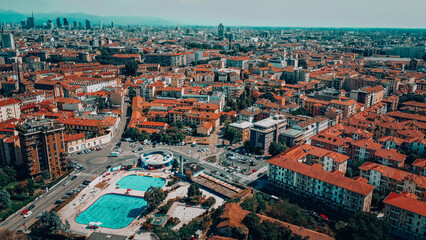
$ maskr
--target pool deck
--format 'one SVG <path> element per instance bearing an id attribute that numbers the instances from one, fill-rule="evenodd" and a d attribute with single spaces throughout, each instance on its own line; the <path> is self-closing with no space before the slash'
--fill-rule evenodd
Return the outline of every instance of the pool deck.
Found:
<path id="1" fill-rule="evenodd" d="M 129 236 L 129 233 L 133 233 L 138 230 L 144 220 L 143 218 L 139 219 L 136 218 L 130 225 L 124 228 L 118 229 L 103 228 L 102 225 L 98 228 L 94 230 L 90 229 L 88 225 L 80 224 L 75 221 L 75 217 L 80 213 L 86 210 L 86 209 L 103 195 L 111 193 L 127 195 L 127 189 L 116 188 L 115 184 L 123 177 L 136 174 L 142 176 L 161 177 L 165 179 L 169 179 L 170 175 L 159 171 L 120 171 L 116 174 L 111 173 L 106 175 L 107 172 L 93 180 L 89 185 L 80 192 L 78 194 L 75 198 L 58 212 L 59 215 L 63 221 L 68 220 L 71 231 L 79 234 L 88 235 L 95 230 L 104 233 L 106 233 Z M 143 191 L 131 190 L 128 195 L 143 197 L 144 193 Z M 103 189 L 95 188 L 96 185 L 101 182 L 110 183 Z M 162 189 L 169 189 L 165 185 Z"/>

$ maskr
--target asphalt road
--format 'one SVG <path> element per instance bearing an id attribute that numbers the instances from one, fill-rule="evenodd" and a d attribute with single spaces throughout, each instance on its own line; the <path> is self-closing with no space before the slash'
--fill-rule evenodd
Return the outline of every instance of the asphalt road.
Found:
<path id="1" fill-rule="evenodd" d="M 3 228 L 11 230 L 25 230 L 25 226 L 28 227 L 36 221 L 36 216 L 46 211 L 50 211 L 55 206 L 54 202 L 59 199 L 67 193 L 78 188 L 84 180 L 90 180 L 106 171 L 106 166 L 111 165 L 116 165 L 128 161 L 137 161 L 137 156 L 132 155 L 115 158 L 106 157 L 110 154 L 111 150 L 116 143 L 120 139 L 125 127 L 126 121 L 127 104 L 124 104 L 122 118 L 110 143 L 104 146 L 101 151 L 94 151 L 89 154 L 82 154 L 69 157 L 72 161 L 82 164 L 86 169 L 83 171 L 77 171 L 63 180 L 58 184 L 45 193 L 38 199 L 30 203 L 24 208 L 13 214 L 7 219 L 0 224 L 0 228 Z M 26 218 L 20 215 L 23 209 L 28 208 L 32 203 L 36 207 L 30 211 L 32 211 L 32 215 Z M 77 175 L 76 180 L 70 180 L 73 175 Z M 65 186 L 62 184 L 66 181 L 70 182 Z"/>
<path id="2" fill-rule="evenodd" d="M 110 143 L 106 145 L 102 146 L 102 150 L 98 151 L 93 151 L 88 154 L 81 154 L 68 157 L 71 160 L 84 166 L 85 170 L 81 171 L 77 171 L 63 180 L 58 184 L 45 193 L 38 199 L 27 205 L 26 207 L 10 216 L 9 218 L 0 224 L 0 228 L 12 230 L 25 230 L 24 223 L 27 228 L 36 221 L 36 216 L 46 211 L 50 211 L 55 206 L 54 202 L 59 199 L 67 193 L 78 188 L 84 180 L 90 180 L 100 175 L 105 172 L 108 165 L 115 166 L 126 164 L 135 164 L 142 152 L 152 149 L 152 145 L 143 145 L 137 142 L 133 143 L 122 142 L 122 148 L 124 152 L 117 157 L 107 157 L 113 151 L 116 144 L 120 139 L 125 127 L 127 119 L 127 105 L 125 102 L 121 121 Z M 195 147 L 191 147 L 190 145 L 182 146 L 157 145 L 157 149 L 166 149 L 173 152 L 176 159 L 179 159 L 181 155 L 187 162 L 194 162 L 199 163 L 205 168 L 205 172 L 209 173 L 225 181 L 239 181 L 243 178 L 241 174 L 230 173 L 222 166 L 215 164 L 203 162 L 199 160 L 214 155 L 223 156 L 225 148 L 219 148 L 212 143 L 210 146 L 199 145 Z M 35 204 L 32 215 L 27 218 L 23 218 L 20 214 L 23 209 L 28 208 L 30 204 Z M 198 152 L 199 148 L 210 148 L 209 152 Z M 73 175 L 77 175 L 76 180 L 70 180 Z M 139 147 L 143 147 L 144 151 L 137 151 Z M 66 181 L 70 182 L 65 186 L 62 184 Z M 216 136 L 215 139 L 216 145 L 219 140 Z M 231 179 L 223 177 L 229 175 Z M 137 150 L 134 154 L 133 149 Z M 135 145 L 134 148 L 129 145 Z M 213 172 L 217 172 L 215 175 Z"/>

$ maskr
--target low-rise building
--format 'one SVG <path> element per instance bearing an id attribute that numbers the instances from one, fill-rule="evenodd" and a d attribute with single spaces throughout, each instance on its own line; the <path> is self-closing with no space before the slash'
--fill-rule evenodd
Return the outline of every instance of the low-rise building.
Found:
<path id="1" fill-rule="evenodd" d="M 377 190 L 385 193 L 394 192 L 400 193 L 401 192 L 410 192 L 417 195 L 422 201 L 426 201 L 426 177 L 411 173 L 407 172 L 394 168 L 389 167 L 375 163 L 367 162 L 360 166 L 360 177 L 367 179 L 369 184 L 376 186 Z"/>
<path id="2" fill-rule="evenodd" d="M 340 212 L 351 213 L 362 211 L 368 212 L 370 208 L 374 186 L 367 184 L 364 178 L 352 179 L 345 177 L 343 172 L 338 171 L 330 172 L 323 170 L 321 166 L 316 164 L 311 166 L 305 164 L 297 161 L 289 160 L 285 159 L 287 152 L 285 152 L 268 161 L 268 182 L 286 191 L 304 198 L 308 198 L 312 200 L 316 200 Z"/>
<path id="3" fill-rule="evenodd" d="M 422 201 L 416 199 L 416 196 L 410 193 L 397 193 L 391 192 L 384 201 L 384 219 L 391 224 L 391 232 L 396 235 L 404 239 L 415 239 L 422 240 L 426 239 L 426 202 Z"/>

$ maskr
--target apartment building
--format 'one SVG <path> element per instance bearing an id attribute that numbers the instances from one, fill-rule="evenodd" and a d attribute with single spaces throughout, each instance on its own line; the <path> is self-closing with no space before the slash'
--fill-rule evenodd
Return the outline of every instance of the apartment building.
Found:
<path id="1" fill-rule="evenodd" d="M 12 118 L 19 119 L 21 115 L 20 106 L 20 101 L 17 100 L 13 98 L 10 98 L 6 99 L 1 99 L 0 102 L 0 122 L 5 121 Z"/>
<path id="2" fill-rule="evenodd" d="M 64 132 L 65 128 L 63 124 L 59 124 L 57 121 L 49 119 L 43 119 L 41 120 L 31 120 L 17 127 L 22 150 L 22 156 L 24 164 L 29 175 L 33 177 L 39 175 L 44 171 L 49 172 L 53 178 L 59 177 L 65 173 L 67 163 L 63 157 L 64 149 Z"/>
<path id="3" fill-rule="evenodd" d="M 361 139 L 352 143 L 352 152 L 351 159 L 364 161 L 370 159 L 374 159 L 376 155 L 375 155 L 378 150 L 382 148 L 382 145 L 377 143 L 372 139 Z"/>
<path id="4" fill-rule="evenodd" d="M 236 129 L 236 134 L 237 136 L 241 136 L 242 140 L 241 140 L 242 142 L 249 141 L 250 139 L 250 128 L 254 125 L 250 122 L 244 121 L 238 121 L 228 125 L 228 126 L 233 128 Z"/>
<path id="5" fill-rule="evenodd" d="M 418 174 L 422 176 L 426 176 L 426 159 L 417 159 L 411 164 L 413 168 L 413 172 Z"/>
<path id="6" fill-rule="evenodd" d="M 404 165 L 405 160 L 407 156 L 399 153 L 394 149 L 388 149 L 380 148 L 382 149 L 378 149 L 375 153 L 376 161 L 383 165 L 396 168 L 399 167 L 403 167 Z"/>
<path id="7" fill-rule="evenodd" d="M 355 114 L 356 112 L 356 101 L 352 99 L 345 99 L 341 98 L 340 100 L 332 100 L 330 101 L 330 105 L 335 108 L 339 109 L 343 111 L 343 118 L 345 119 Z"/>
<path id="8" fill-rule="evenodd" d="M 406 239 L 413 239 L 422 240 L 426 239 L 426 202 L 422 201 L 416 199 L 416 196 L 410 193 L 397 193 L 391 192 L 384 201 L 384 219 L 391 224 L 391 232 L 397 236 Z"/>
<path id="9" fill-rule="evenodd" d="M 264 151 L 268 150 L 271 143 L 274 142 L 278 142 L 279 135 L 285 131 L 287 125 L 287 121 L 283 115 L 275 115 L 277 116 L 267 118 L 257 122 L 253 123 L 253 127 L 251 127 L 250 136 L 250 146 L 254 149 L 260 149 Z"/>
<path id="10" fill-rule="evenodd" d="M 330 172 L 323 170 L 321 166 L 316 164 L 311 166 L 305 164 L 297 161 L 282 159 L 287 153 L 285 152 L 268 161 L 268 170 L 267 174 L 269 183 L 286 191 L 297 195 L 303 198 L 307 198 L 321 203 L 340 212 L 351 213 L 362 211 L 368 212 L 370 208 L 374 186 L 367 184 L 364 178 L 352 179 L 345 177 L 343 173 L 339 171 Z"/>
<path id="11" fill-rule="evenodd" d="M 378 163 L 367 162 L 359 167 L 361 177 L 367 179 L 369 184 L 376 186 L 376 189 L 382 192 L 398 192 L 396 193 L 405 192 L 409 192 L 414 194 L 418 196 L 418 198 L 425 202 L 426 198 L 426 177 L 419 175 L 407 172 L 397 169 L 378 164 Z"/>

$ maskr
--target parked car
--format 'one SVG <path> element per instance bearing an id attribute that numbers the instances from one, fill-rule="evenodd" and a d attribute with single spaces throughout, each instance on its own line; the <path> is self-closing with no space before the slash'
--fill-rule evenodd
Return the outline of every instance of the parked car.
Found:
<path id="1" fill-rule="evenodd" d="M 65 186 L 69 184 L 69 181 L 65 181 L 63 184 L 63 186 Z"/>
<path id="2" fill-rule="evenodd" d="M 56 200 L 54 204 L 60 204 L 64 202 L 63 200 Z"/>
<path id="3" fill-rule="evenodd" d="M 75 174 L 71 179 L 71 180 L 75 180 L 77 177 Z"/>
<path id="4" fill-rule="evenodd" d="M 21 215 L 26 215 L 24 214 L 28 213 L 29 210 L 28 209 L 24 209 L 21 213 Z"/>
<path id="5" fill-rule="evenodd" d="M 29 206 L 28 209 L 29 210 L 31 210 L 36 206 L 33 204 Z"/>
<path id="6" fill-rule="evenodd" d="M 29 211 L 24 215 L 24 219 L 25 218 L 29 217 L 32 213 L 33 212 Z"/>
<path id="7" fill-rule="evenodd" d="M 109 166 L 106 166 L 106 170 L 107 169 L 111 168 L 111 165 L 107 165 Z"/>

